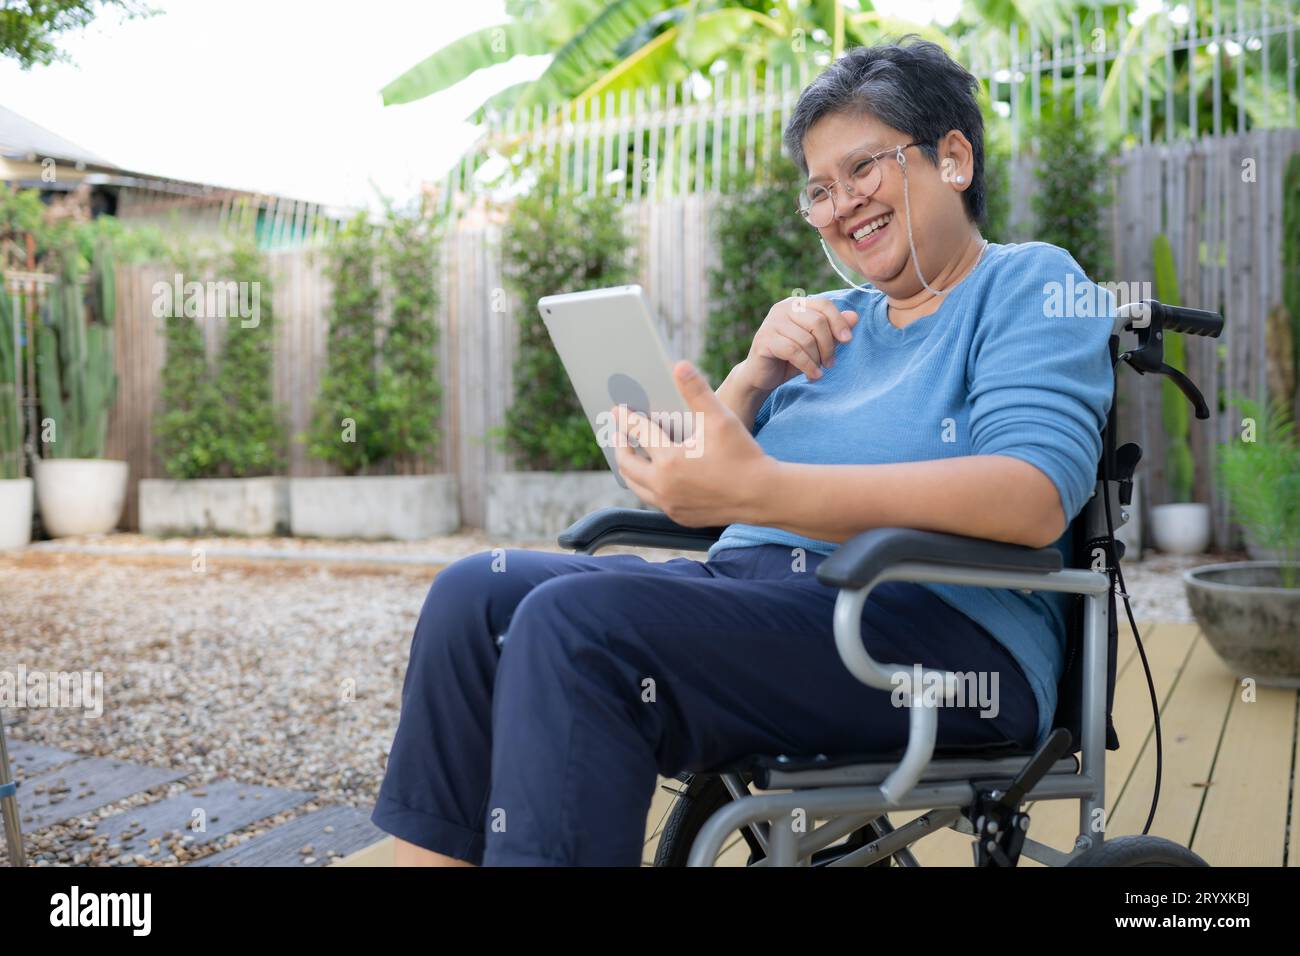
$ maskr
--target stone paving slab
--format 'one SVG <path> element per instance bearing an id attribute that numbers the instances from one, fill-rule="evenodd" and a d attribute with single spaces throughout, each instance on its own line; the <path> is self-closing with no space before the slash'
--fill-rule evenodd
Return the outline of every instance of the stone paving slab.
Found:
<path id="1" fill-rule="evenodd" d="M 95 822 L 95 836 L 108 836 L 108 846 L 119 845 L 123 858 L 141 854 L 147 858 L 167 855 L 169 843 L 179 838 L 190 837 L 189 843 L 198 846 L 227 835 L 258 821 L 300 806 L 314 797 L 311 793 L 220 781 L 203 785 L 154 803 L 130 809 Z M 202 820 L 202 830 L 191 829 L 196 819 Z M 161 840 L 159 845 L 151 845 L 150 840 Z M 195 816 L 195 810 L 203 811 L 200 817 Z"/>
<path id="2" fill-rule="evenodd" d="M 325 866 L 334 860 L 370 845 L 383 838 L 385 834 L 369 820 L 368 812 L 346 806 L 332 806 L 304 815 L 277 827 L 241 845 L 225 850 L 191 864 L 195 866 L 223 866 L 272 867 Z M 310 854 L 301 852 L 308 845 L 312 849 Z M 337 856 L 331 857 L 329 851 L 336 851 Z"/>
<path id="3" fill-rule="evenodd" d="M 24 780 L 40 774 L 53 767 L 81 759 L 83 755 L 40 744 L 15 740 L 7 736 L 6 743 L 9 754 L 14 779 Z"/>
<path id="4" fill-rule="evenodd" d="M 142 766 L 105 758 L 85 758 L 27 779 L 17 792 L 23 832 L 29 834 L 55 823 L 79 817 L 91 811 L 156 786 L 183 778 L 188 771 Z"/>

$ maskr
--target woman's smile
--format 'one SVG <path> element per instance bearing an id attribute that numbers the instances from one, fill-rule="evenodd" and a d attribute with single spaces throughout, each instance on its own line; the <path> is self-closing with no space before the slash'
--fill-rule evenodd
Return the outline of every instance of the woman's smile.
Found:
<path id="1" fill-rule="evenodd" d="M 888 231 L 894 217 L 892 212 L 863 221 L 856 226 L 849 236 L 849 240 L 854 250 L 863 251 L 880 243 L 884 234 Z"/>

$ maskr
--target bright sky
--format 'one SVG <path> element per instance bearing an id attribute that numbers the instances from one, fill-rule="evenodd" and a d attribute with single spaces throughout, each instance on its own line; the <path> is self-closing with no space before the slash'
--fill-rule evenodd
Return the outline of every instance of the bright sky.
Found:
<path id="1" fill-rule="evenodd" d="M 151 0 L 159 16 L 123 22 L 115 12 L 103 15 L 85 31 L 66 35 L 61 42 L 74 62 L 22 71 L 12 59 L 0 60 L 0 104 L 123 167 L 156 174 L 349 206 L 374 204 L 374 184 L 399 199 L 413 194 L 422 180 L 437 180 L 475 138 L 475 129 L 462 121 L 484 98 L 509 85 L 541 74 L 547 57 L 518 58 L 475 76 L 442 93 L 405 106 L 383 107 L 378 92 L 383 85 L 452 39 L 506 19 L 502 0 L 183 0 Z M 916 19 L 924 13 L 944 23 L 952 18 L 961 0 L 877 0 L 877 9 Z"/>

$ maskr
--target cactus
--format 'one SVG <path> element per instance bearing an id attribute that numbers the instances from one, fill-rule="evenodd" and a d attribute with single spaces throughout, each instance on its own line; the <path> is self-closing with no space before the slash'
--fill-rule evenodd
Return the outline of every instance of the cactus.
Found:
<path id="1" fill-rule="evenodd" d="M 13 479 L 21 476 L 23 433 L 18 387 L 18 345 L 19 313 L 15 311 L 13 299 L 0 280 L 0 479 Z"/>
<path id="2" fill-rule="evenodd" d="M 37 380 L 42 420 L 42 439 L 47 443 L 47 455 L 56 458 L 103 458 L 105 450 L 109 412 L 116 395 L 117 379 L 114 368 L 112 284 L 112 263 L 107 245 L 97 247 L 91 283 L 97 315 L 88 318 L 83 271 L 75 251 L 65 248 L 61 278 L 51 289 L 44 319 L 37 335 Z"/>
<path id="3" fill-rule="evenodd" d="M 1194 462 L 1189 443 L 1190 417 L 1187 399 L 1172 381 L 1165 379 L 1162 383 L 1162 419 L 1167 438 L 1166 471 L 1171 502 L 1186 502 L 1191 500 L 1194 478 Z M 1176 270 L 1171 244 L 1165 235 L 1157 234 L 1153 240 L 1153 257 L 1157 299 L 1167 305 L 1181 305 Z M 1183 335 L 1166 330 L 1164 337 L 1164 357 L 1168 364 L 1184 372 L 1186 367 L 1186 351 Z"/>

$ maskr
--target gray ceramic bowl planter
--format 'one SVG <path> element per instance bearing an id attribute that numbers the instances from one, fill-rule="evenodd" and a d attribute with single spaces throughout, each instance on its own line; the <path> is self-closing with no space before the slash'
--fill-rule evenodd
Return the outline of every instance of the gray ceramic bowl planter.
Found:
<path id="1" fill-rule="evenodd" d="M 1190 607 L 1208 641 L 1228 667 L 1240 677 L 1250 677 L 1263 686 L 1300 687 L 1300 587 L 1283 587 L 1283 563 L 1275 561 L 1252 561 L 1203 566 L 1184 572 L 1184 583 Z M 1300 564 L 1292 563 L 1297 578 L 1300 582 Z"/>

